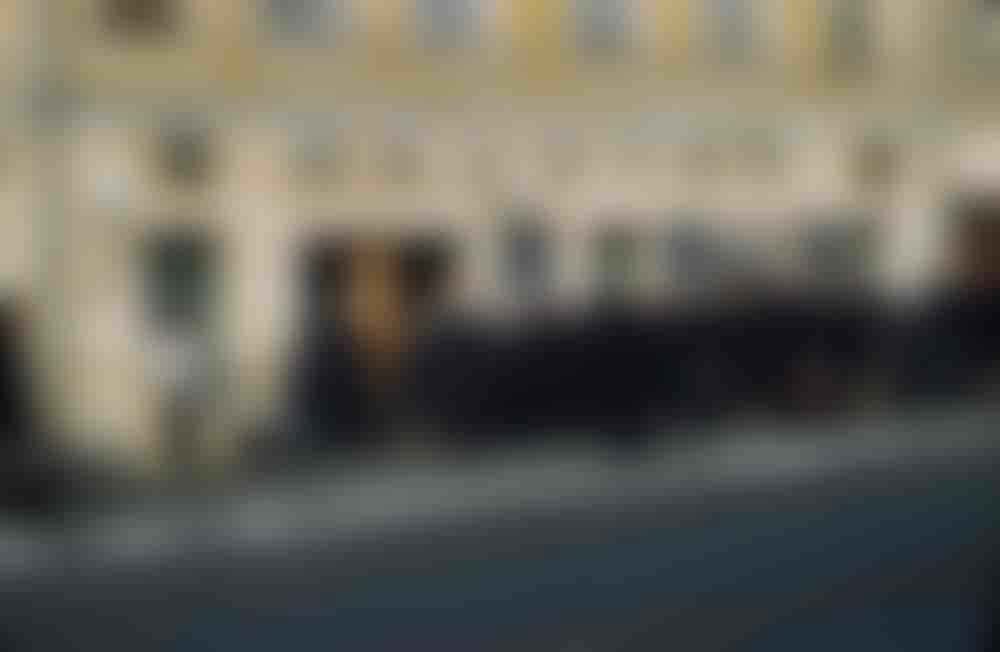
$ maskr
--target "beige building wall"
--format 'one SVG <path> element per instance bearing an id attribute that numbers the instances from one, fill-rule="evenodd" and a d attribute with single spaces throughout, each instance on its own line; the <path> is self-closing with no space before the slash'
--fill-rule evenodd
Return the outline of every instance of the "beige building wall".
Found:
<path id="1" fill-rule="evenodd" d="M 942 164 L 908 165 L 877 203 L 859 187 L 851 172 L 852 148 L 868 117 L 936 115 L 946 122 L 964 125 L 962 107 L 990 93 L 986 87 L 969 87 L 966 94 L 944 94 L 948 40 L 933 36 L 954 19 L 955 3 L 938 0 L 870 0 L 877 41 L 874 82 L 847 89 L 829 83 L 824 48 L 832 0 L 757 0 L 754 26 L 765 55 L 751 69 L 717 75 L 708 62 L 713 25 L 699 0 L 631 0 L 636 55 L 607 67 L 579 61 L 569 46 L 571 0 L 484 0 L 481 45 L 446 57 L 421 55 L 413 34 L 413 5 L 407 0 L 350 3 L 351 28 L 331 45 L 286 43 L 274 38 L 253 3 L 240 0 L 181 0 L 182 30 L 159 45 L 111 41 L 100 24 L 100 0 L 67 0 L 68 73 L 79 102 L 71 133 L 72 186 L 67 191 L 65 285 L 67 325 L 67 423 L 75 424 L 73 446 L 115 455 L 136 468 L 156 469 L 162 453 L 152 336 L 143 315 L 137 244 L 149 228 L 181 219 L 203 223 L 217 235 L 224 255 L 221 334 L 231 382 L 209 448 L 213 458 L 225 461 L 238 447 L 238 426 L 273 412 L 281 401 L 283 363 L 295 339 L 298 292 L 295 259 L 299 247 L 318 230 L 359 226 L 375 230 L 446 229 L 457 235 L 465 256 L 456 299 L 478 310 L 495 311 L 509 303 L 498 236 L 512 207 L 528 205 L 550 222 L 557 240 L 557 299 L 573 304 L 593 293 L 593 235 L 611 222 L 643 234 L 637 298 L 658 298 L 664 290 L 656 239 L 672 222 L 698 214 L 727 236 L 759 242 L 777 268 L 793 275 L 800 265 L 791 246 L 797 231 L 830 214 L 864 213 L 889 223 L 884 286 L 893 292 L 926 287 L 940 271 L 947 240 L 932 228 L 941 223 L 941 196 L 953 171 Z M 39 194 L 50 190 L 14 146 L 0 173 L 0 277 L 7 286 L 29 285 L 37 270 Z M 158 120 L 175 111 L 201 113 L 217 127 L 217 170 L 207 187 L 183 191 L 165 184 L 154 161 Z M 331 128 L 337 159 L 333 173 L 307 180 L 296 162 L 296 143 Z M 739 126 L 762 124 L 782 134 L 781 154 L 775 166 L 759 163 L 738 140 Z M 384 159 L 397 145 L 417 153 L 420 168 L 408 180 L 387 179 Z M 668 124 L 659 136 L 625 136 L 636 124 L 676 119 L 684 134 Z M 0 33 L 0 48 L 23 48 L 24 36 L 10 21 Z M 911 151 L 923 152 L 925 134 L 901 126 Z M 11 1 L 0 11 L 25 12 L 32 3 Z M 973 129 L 965 140 L 974 145 L 981 132 Z"/>

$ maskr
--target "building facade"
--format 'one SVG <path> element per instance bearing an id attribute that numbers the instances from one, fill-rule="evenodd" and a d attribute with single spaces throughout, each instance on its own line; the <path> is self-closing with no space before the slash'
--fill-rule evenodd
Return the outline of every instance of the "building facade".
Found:
<path id="1" fill-rule="evenodd" d="M 42 357 L 54 404 L 73 446 L 115 455 L 136 468 L 156 470 L 164 453 L 159 422 L 165 344 L 149 314 L 159 295 L 203 296 L 196 310 L 225 370 L 204 458 L 223 462 L 238 448 L 242 425 L 273 411 L 281 400 L 282 372 L 302 309 L 297 263 L 304 246 L 318 234 L 347 229 L 386 233 L 444 231 L 454 236 L 462 262 L 454 299 L 476 309 L 503 312 L 519 302 L 508 267 L 510 226 L 532 221 L 547 244 L 529 246 L 551 260 L 535 265 L 559 302 L 586 301 L 601 283 L 602 269 L 619 270 L 636 301 L 660 299 L 684 285 L 666 243 L 673 228 L 695 225 L 748 245 L 773 272 L 790 277 L 804 273 L 797 239 L 809 224 L 850 220 L 874 226 L 881 234 L 877 283 L 893 294 L 921 286 L 946 266 L 940 220 L 946 198 L 972 174 L 989 182 L 1000 157 L 984 145 L 995 128 L 989 108 L 1000 96 L 1000 6 L 982 0 L 80 0 L 45 4 L 10 0 L 0 44 L 10 71 L 0 71 L 11 102 L 0 192 L 4 215 L 3 282 L 42 305 Z M 193 278 L 179 279 L 156 266 L 159 246 L 179 248 Z M 599 244 L 608 231 L 621 235 L 612 247 Z"/>

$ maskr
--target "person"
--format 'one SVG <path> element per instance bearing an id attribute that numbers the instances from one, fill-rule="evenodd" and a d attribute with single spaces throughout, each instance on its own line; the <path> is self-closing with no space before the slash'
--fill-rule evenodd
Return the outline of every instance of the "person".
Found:
<path id="1" fill-rule="evenodd" d="M 24 324 L 17 300 L 12 296 L 0 301 L 0 446 L 8 450 L 15 448 L 22 448 L 31 442 L 38 433 L 37 413 L 32 399 L 24 356 L 25 342 Z"/>
<path id="2" fill-rule="evenodd" d="M 950 283 L 939 289 L 905 325 L 898 386 L 904 400 L 948 400 L 980 397 L 1000 385 L 1000 200 L 994 196 L 975 195 L 960 198 L 956 211 L 958 235 L 953 278 Z"/>
<path id="3" fill-rule="evenodd" d="M 29 316 L 20 297 L 10 295 L 0 300 L 0 451 L 0 509 L 36 516 L 46 516 L 69 499 L 79 488 L 71 486 L 70 470 L 60 461 L 46 441 L 43 422 L 28 366 L 27 347 Z"/>
<path id="4" fill-rule="evenodd" d="M 340 451 L 355 453 L 387 446 L 394 434 L 419 417 L 420 384 L 413 373 L 419 346 L 426 346 L 427 337 L 420 338 L 433 312 L 429 306 L 439 301 L 447 272 L 447 243 L 435 237 L 414 237 L 401 240 L 357 237 L 336 237 L 317 243 L 306 256 L 305 272 L 307 291 L 304 339 L 292 364 L 288 423 L 297 442 L 313 453 Z"/>

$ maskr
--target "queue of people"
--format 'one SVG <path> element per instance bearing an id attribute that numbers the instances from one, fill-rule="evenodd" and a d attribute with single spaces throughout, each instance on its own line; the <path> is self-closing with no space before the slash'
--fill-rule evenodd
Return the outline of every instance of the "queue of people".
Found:
<path id="1" fill-rule="evenodd" d="M 527 318 L 507 323 L 456 309 L 447 299 L 459 262 L 445 238 L 368 238 L 356 235 L 317 240 L 302 266 L 307 296 L 303 335 L 290 361 L 280 415 L 255 429 L 246 457 L 253 468 L 295 455 L 300 459 L 320 459 L 382 450 L 403 434 L 458 450 L 528 443 L 555 437 L 595 437 L 620 447 L 635 448 L 653 436 L 741 418 L 831 420 L 872 409 L 888 410 L 987 398 L 1000 387 L 1000 224 L 989 202 L 972 203 L 963 211 L 960 249 L 953 281 L 902 311 L 862 286 L 794 288 L 757 280 L 688 300 L 637 305 L 609 290 L 588 306 L 569 311 L 536 306 Z M 26 368 L 25 323 L 13 303 L 4 308 L 0 332 L 0 426 L 8 467 L 28 469 L 47 428 Z M 5 496 L 47 492 L 14 479 L 36 476 L 12 471 L 2 474 L 11 486 Z M 180 418 L 170 421 L 180 442 L 198 435 Z"/>
<path id="2" fill-rule="evenodd" d="M 703 301 L 640 307 L 610 296 L 574 313 L 536 310 L 530 319 L 512 325 L 450 312 L 441 305 L 450 267 L 447 249 L 401 244 L 398 250 L 343 240 L 329 253 L 326 269 L 313 269 L 318 307 L 292 369 L 287 410 L 291 440 L 308 439 L 316 449 L 377 448 L 396 432 L 420 429 L 459 447 L 549 437 L 559 433 L 588 433 L 628 446 L 671 428 L 752 415 L 782 419 L 831 419 L 869 409 L 889 409 L 986 397 L 1000 385 L 1000 227 L 985 205 L 973 205 L 964 213 L 962 251 L 952 285 L 939 288 L 918 305 L 898 310 L 865 288 L 792 290 L 759 283 Z"/>

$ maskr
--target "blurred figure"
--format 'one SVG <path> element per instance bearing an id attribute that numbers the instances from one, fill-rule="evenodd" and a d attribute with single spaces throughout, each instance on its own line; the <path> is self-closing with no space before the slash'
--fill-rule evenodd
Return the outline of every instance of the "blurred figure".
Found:
<path id="1" fill-rule="evenodd" d="M 1000 383 L 1000 251 L 1000 201 L 995 195 L 976 195 L 962 198 L 956 207 L 955 215 L 958 233 L 954 280 L 934 295 L 908 327 L 900 376 L 900 388 L 904 397 L 910 399 L 948 399 L 980 396 Z"/>
<path id="2" fill-rule="evenodd" d="M 377 418 L 369 388 L 363 381 L 360 356 L 351 343 L 349 330 L 341 318 L 345 292 L 350 282 L 352 249 L 347 239 L 329 239 L 312 245 L 304 254 L 305 323 L 303 341 L 294 361 L 291 375 L 290 416 L 292 423 L 292 436 L 296 443 L 309 449 L 326 448 L 333 445 L 354 447 L 363 441 L 366 434 L 374 431 Z"/>
<path id="3" fill-rule="evenodd" d="M 445 337 L 443 326 L 437 325 L 438 336 L 429 330 L 447 273 L 446 246 L 432 239 L 411 239 L 339 237 L 315 243 L 305 255 L 306 324 L 303 342 L 293 364 L 289 410 L 295 444 L 313 452 L 339 449 L 356 452 L 373 449 L 388 443 L 394 431 L 418 418 L 417 397 L 432 397 L 439 381 L 430 373 L 418 383 L 414 382 L 415 370 L 435 348 L 435 337 Z M 436 370 L 446 376 L 448 367 Z M 421 356 L 420 347 L 428 352 Z"/>
<path id="4" fill-rule="evenodd" d="M 215 347 L 216 326 L 212 306 L 219 278 L 217 242 L 201 228 L 176 227 L 152 233 L 145 243 L 147 306 L 153 341 L 155 379 L 162 394 L 161 422 L 166 439 L 165 447 L 171 471 L 182 481 L 190 481 L 199 458 L 204 432 L 213 407 L 220 373 Z"/>
<path id="5" fill-rule="evenodd" d="M 63 498 L 67 497 L 67 478 L 61 465 L 57 464 L 54 452 L 47 444 L 27 360 L 29 319 L 23 303 L 16 297 L 7 296 L 0 303 L 0 450 L 0 509 L 16 511 L 23 514 L 39 516 L 45 515 Z"/>
<path id="6" fill-rule="evenodd" d="M 33 404 L 26 364 L 24 359 L 26 339 L 24 314 L 14 297 L 6 297 L 0 303 L 0 444 L 5 452 L 4 458 L 10 458 L 12 453 L 22 450 L 36 440 L 39 433 L 36 408 Z"/>

